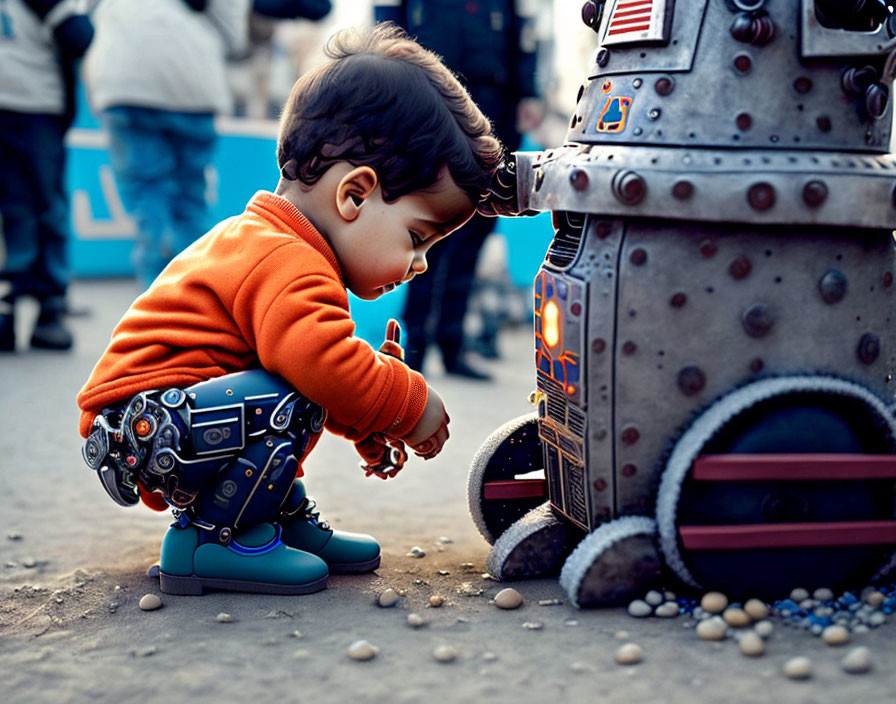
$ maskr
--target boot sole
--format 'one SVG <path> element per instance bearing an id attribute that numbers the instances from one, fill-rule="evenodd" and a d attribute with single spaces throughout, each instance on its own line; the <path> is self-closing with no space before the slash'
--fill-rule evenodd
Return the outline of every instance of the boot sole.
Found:
<path id="1" fill-rule="evenodd" d="M 301 584 L 291 585 L 195 576 L 169 575 L 160 571 L 159 575 L 161 591 L 168 594 L 197 596 L 202 595 L 205 590 L 217 590 L 282 595 L 299 595 L 312 593 L 325 589 L 327 585 L 327 577 L 325 576 L 313 582 Z"/>
<path id="2" fill-rule="evenodd" d="M 381 560 L 381 555 L 369 561 L 361 563 L 327 563 L 331 573 L 340 573 L 344 574 L 361 573 L 372 571 L 379 567 Z"/>

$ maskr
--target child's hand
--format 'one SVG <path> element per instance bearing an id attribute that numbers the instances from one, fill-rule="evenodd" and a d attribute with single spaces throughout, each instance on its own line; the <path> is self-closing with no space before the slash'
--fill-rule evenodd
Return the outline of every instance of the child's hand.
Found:
<path id="1" fill-rule="evenodd" d="M 443 402 L 440 396 L 432 387 L 428 387 L 428 398 L 424 412 L 417 424 L 409 434 L 402 439 L 413 449 L 418 456 L 428 459 L 435 457 L 441 450 L 449 435 L 447 426 L 450 421 Z"/>

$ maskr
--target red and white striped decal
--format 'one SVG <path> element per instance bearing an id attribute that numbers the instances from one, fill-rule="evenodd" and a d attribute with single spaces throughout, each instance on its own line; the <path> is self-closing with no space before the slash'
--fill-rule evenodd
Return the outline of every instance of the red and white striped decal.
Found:
<path id="1" fill-rule="evenodd" d="M 602 45 L 617 45 L 629 42 L 646 41 L 665 41 L 666 24 L 669 2 L 665 0 L 615 0 L 615 4 L 605 20 Z"/>

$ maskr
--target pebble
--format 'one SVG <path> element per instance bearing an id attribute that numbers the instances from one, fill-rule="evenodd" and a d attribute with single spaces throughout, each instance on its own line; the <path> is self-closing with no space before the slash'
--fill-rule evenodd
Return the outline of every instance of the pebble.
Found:
<path id="1" fill-rule="evenodd" d="M 679 605 L 674 601 L 668 601 L 656 607 L 654 614 L 658 617 L 663 618 L 673 618 L 679 616 Z"/>
<path id="2" fill-rule="evenodd" d="M 723 640 L 726 635 L 728 626 L 721 617 L 715 616 L 700 622 L 697 626 L 696 631 L 699 638 L 703 640 Z"/>
<path id="3" fill-rule="evenodd" d="M 351 659 L 364 661 L 369 660 L 375 657 L 380 650 L 365 640 L 358 640 L 350 645 L 347 652 Z"/>
<path id="4" fill-rule="evenodd" d="M 847 654 L 841 661 L 841 665 L 844 671 L 853 674 L 859 674 L 869 672 L 872 668 L 872 664 L 870 654 L 870 649 L 864 646 L 860 646 L 850 650 Z"/>
<path id="5" fill-rule="evenodd" d="M 886 599 L 885 595 L 879 591 L 872 591 L 865 600 L 871 607 L 878 608 L 883 605 L 883 604 Z"/>
<path id="6" fill-rule="evenodd" d="M 846 644 L 849 640 L 849 631 L 845 626 L 839 625 L 832 625 L 825 628 L 821 635 L 823 641 L 828 645 L 837 646 Z"/>
<path id="7" fill-rule="evenodd" d="M 136 649 L 132 651 L 132 655 L 139 657 L 148 657 L 154 655 L 157 651 L 157 646 L 147 646 Z"/>
<path id="8" fill-rule="evenodd" d="M 827 588 L 818 588 L 813 592 L 812 596 L 815 600 L 823 602 L 826 601 L 831 601 L 835 598 L 834 593 L 831 589 Z"/>
<path id="9" fill-rule="evenodd" d="M 377 599 L 377 603 L 380 607 L 387 608 L 395 606 L 398 602 L 400 598 L 397 592 L 393 588 L 388 588 L 381 593 L 380 593 Z"/>
<path id="10" fill-rule="evenodd" d="M 25 557 L 22 561 L 22 565 L 26 568 L 33 568 L 37 566 L 37 561 L 35 558 L 28 556 L 30 557 Z"/>
<path id="11" fill-rule="evenodd" d="M 532 621 L 527 621 L 522 623 L 522 628 L 529 630 L 541 630 L 544 628 L 544 624 L 542 622 Z"/>
<path id="12" fill-rule="evenodd" d="M 498 661 L 498 655 L 491 651 L 485 651 L 482 655 L 483 661 L 489 662 Z"/>
<path id="13" fill-rule="evenodd" d="M 291 634 L 293 638 L 299 639 L 303 638 L 303 634 L 298 630 L 294 630 Z"/>
<path id="14" fill-rule="evenodd" d="M 423 626 L 425 622 L 423 618 L 418 614 L 414 613 L 410 613 L 407 617 L 407 625 L 413 628 L 418 628 Z"/>
<path id="15" fill-rule="evenodd" d="M 17 531 L 10 531 L 7 535 L 7 539 L 11 541 L 18 541 L 22 540 L 23 536 L 21 532 Z"/>
<path id="16" fill-rule="evenodd" d="M 429 606 L 435 608 L 441 607 L 444 603 L 444 598 L 440 595 L 434 594 L 429 597 Z"/>
<path id="17" fill-rule="evenodd" d="M 757 657 L 763 654 L 765 647 L 762 637 L 754 631 L 747 631 L 739 638 L 739 647 L 742 654 L 751 657 Z"/>
<path id="18" fill-rule="evenodd" d="M 882 625 L 886 622 L 886 617 L 883 612 L 877 611 L 879 612 L 875 612 L 869 616 L 868 622 L 870 626 L 875 627 Z"/>
<path id="19" fill-rule="evenodd" d="M 229 623 L 233 622 L 233 617 L 229 614 L 224 612 L 220 612 L 216 617 L 216 621 L 220 623 Z"/>
<path id="20" fill-rule="evenodd" d="M 615 654 L 615 661 L 621 665 L 630 665 L 638 663 L 643 660 L 643 652 L 640 646 L 634 643 L 626 643 L 618 648 Z"/>
<path id="21" fill-rule="evenodd" d="M 768 638 L 774 630 L 774 627 L 771 621 L 765 620 L 757 622 L 754 626 L 754 630 L 757 634 L 763 638 Z"/>
<path id="22" fill-rule="evenodd" d="M 629 632 L 624 630 L 619 630 L 621 631 L 617 631 L 614 635 L 615 638 L 621 640 L 625 640 L 629 638 L 630 636 Z"/>
<path id="23" fill-rule="evenodd" d="M 707 592 L 702 598 L 700 604 L 701 608 L 706 612 L 713 614 L 722 612 L 728 605 L 728 599 L 722 592 Z"/>
<path id="24" fill-rule="evenodd" d="M 628 606 L 628 614 L 637 618 L 643 618 L 653 614 L 653 608 L 645 600 L 637 599 L 631 602 Z"/>
<path id="25" fill-rule="evenodd" d="M 435 660 L 439 662 L 446 663 L 454 661 L 458 655 L 457 651 L 452 645 L 443 644 L 436 647 L 433 651 L 432 655 Z"/>
<path id="26" fill-rule="evenodd" d="M 426 553 L 423 549 L 418 546 L 413 546 L 410 550 L 406 555 L 409 557 L 420 558 L 424 557 Z"/>
<path id="27" fill-rule="evenodd" d="M 782 669 L 785 675 L 791 679 L 806 679 L 812 676 L 812 664 L 810 658 L 803 656 L 799 656 L 788 659 L 784 664 Z"/>
<path id="28" fill-rule="evenodd" d="M 753 619 L 758 621 L 767 618 L 769 614 L 769 608 L 763 601 L 754 598 L 746 601 L 742 609 Z"/>
<path id="29" fill-rule="evenodd" d="M 643 600 L 650 605 L 655 607 L 663 603 L 664 599 L 663 595 L 659 591 L 651 590 L 646 595 Z"/>
<path id="30" fill-rule="evenodd" d="M 751 622 L 750 616 L 741 608 L 730 607 L 725 610 L 722 615 L 723 620 L 729 625 L 733 627 L 740 628 L 748 626 Z"/>
<path id="31" fill-rule="evenodd" d="M 495 606 L 502 609 L 517 609 L 523 602 L 523 597 L 518 591 L 512 588 L 506 588 L 502 590 L 495 596 L 494 601 Z"/>
<path id="32" fill-rule="evenodd" d="M 789 598 L 793 601 L 798 603 L 806 599 L 810 596 L 808 591 L 803 588 L 796 588 L 791 591 Z"/>
<path id="33" fill-rule="evenodd" d="M 145 594 L 139 601 L 138 605 L 140 609 L 147 611 L 156 610 L 162 606 L 162 602 L 159 596 L 155 594 Z"/>
<path id="34" fill-rule="evenodd" d="M 576 627 L 579 625 L 579 621 L 575 619 L 569 619 L 564 622 L 565 627 Z"/>
<path id="35" fill-rule="evenodd" d="M 562 599 L 556 598 L 550 599 L 542 599 L 537 602 L 538 606 L 548 606 L 561 605 L 564 603 Z"/>
<path id="36" fill-rule="evenodd" d="M 293 654 L 293 659 L 306 659 L 310 657 L 310 651 L 306 649 L 297 649 Z"/>

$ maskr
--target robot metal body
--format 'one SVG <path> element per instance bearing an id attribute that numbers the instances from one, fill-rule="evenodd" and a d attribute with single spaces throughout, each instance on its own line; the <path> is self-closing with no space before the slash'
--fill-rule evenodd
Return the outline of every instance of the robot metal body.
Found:
<path id="1" fill-rule="evenodd" d="M 688 585 L 771 595 L 794 586 L 847 586 L 885 567 L 896 546 L 896 419 L 893 414 L 896 335 L 893 280 L 896 273 L 896 158 L 888 153 L 894 117 L 890 93 L 896 68 L 896 18 L 893 0 L 611 0 L 585 3 L 583 17 L 600 41 L 562 148 L 516 155 L 518 210 L 552 211 L 555 236 L 535 283 L 537 413 L 506 424 L 487 441 L 473 462 L 469 485 L 471 512 L 492 547 L 488 570 L 503 580 L 562 571 L 561 580 L 574 604 L 615 601 L 641 588 L 664 564 Z"/>

